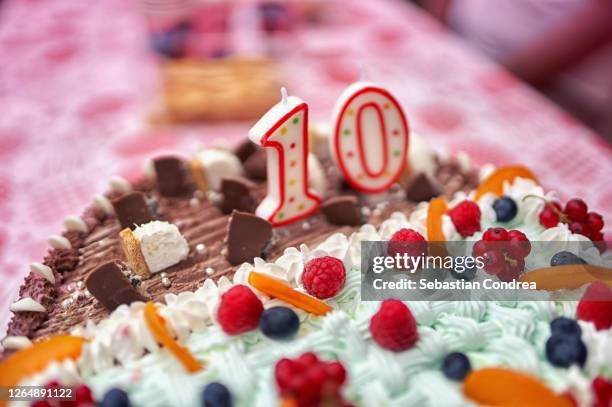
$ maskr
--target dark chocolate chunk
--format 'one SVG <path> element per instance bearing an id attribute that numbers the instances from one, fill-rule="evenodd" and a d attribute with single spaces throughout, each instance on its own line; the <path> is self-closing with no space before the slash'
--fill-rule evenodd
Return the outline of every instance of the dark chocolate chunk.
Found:
<path id="1" fill-rule="evenodd" d="M 436 181 L 431 179 L 424 172 L 419 172 L 408 179 L 405 189 L 406 194 L 406 198 L 408 201 L 417 202 L 428 201 L 433 198 L 440 195 L 442 193 L 442 189 Z"/>
<path id="2" fill-rule="evenodd" d="M 91 272 L 87 278 L 85 284 L 89 292 L 105 307 L 110 311 L 112 311 L 122 304 L 129 304 L 136 301 L 146 302 L 148 299 L 134 288 L 130 281 L 122 271 L 118 263 L 111 261 L 100 266 Z"/>
<path id="3" fill-rule="evenodd" d="M 256 186 L 254 183 L 244 178 L 235 176 L 228 176 L 222 178 L 220 190 L 222 197 L 220 208 L 224 214 L 228 214 L 235 210 L 245 212 L 254 212 L 256 202 L 251 192 Z"/>
<path id="4" fill-rule="evenodd" d="M 252 155 L 258 150 L 258 146 L 249 139 L 247 138 L 242 142 L 235 147 L 234 153 L 243 164 L 251 155 Z"/>
<path id="5" fill-rule="evenodd" d="M 187 193 L 189 190 L 186 178 L 186 173 L 183 162 L 180 158 L 171 156 L 166 156 L 164 157 L 159 157 L 154 160 L 154 166 L 156 174 L 157 186 L 162 196 L 167 196 L 171 197 L 180 196 Z"/>
<path id="6" fill-rule="evenodd" d="M 131 192 L 113 200 L 112 203 L 118 220 L 122 228 L 129 228 L 133 230 L 137 225 L 141 225 L 153 220 L 150 209 L 144 194 L 140 192 Z"/>
<path id="7" fill-rule="evenodd" d="M 229 221 L 227 237 L 227 259 L 229 263 L 235 266 L 245 262 L 252 262 L 254 258 L 262 256 L 266 247 L 272 238 L 272 227 L 270 223 L 263 219 L 255 215 L 250 213 L 234 211 Z"/>
<path id="8" fill-rule="evenodd" d="M 244 163 L 244 169 L 247 176 L 250 179 L 262 181 L 267 179 L 266 151 L 263 149 L 259 149 L 249 157 Z"/>
<path id="9" fill-rule="evenodd" d="M 339 196 L 328 199 L 321 206 L 321 211 L 324 215 L 329 223 L 340 226 L 348 225 L 351 226 L 357 226 L 362 224 L 362 218 L 358 202 L 357 197 L 353 196 Z"/>

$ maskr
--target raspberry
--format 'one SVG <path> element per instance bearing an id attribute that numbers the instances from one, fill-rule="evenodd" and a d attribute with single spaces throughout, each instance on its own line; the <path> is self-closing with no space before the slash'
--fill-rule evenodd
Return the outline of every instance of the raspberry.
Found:
<path id="1" fill-rule="evenodd" d="M 370 322 L 369 329 L 375 342 L 383 348 L 396 352 L 404 351 L 414 346 L 418 339 L 418 334 L 416 322 L 408 307 L 402 302 L 398 300 L 385 300 L 378 311 L 372 318 Z"/>
<path id="2" fill-rule="evenodd" d="M 612 290 L 606 284 L 599 282 L 590 284 L 579 303 L 576 312 L 576 317 L 581 320 L 593 322 L 597 330 L 602 330 L 612 328 Z"/>
<path id="3" fill-rule="evenodd" d="M 334 296 L 339 293 L 345 284 L 346 273 L 343 262 L 337 258 L 329 256 L 316 258 L 306 263 L 304 268 L 304 272 L 302 276 L 302 282 L 307 292 L 317 298 L 322 299 L 326 299 Z"/>
<path id="4" fill-rule="evenodd" d="M 560 219 L 559 214 L 555 209 L 555 208 L 560 212 L 560 206 L 556 203 L 551 203 L 553 204 L 548 204 L 544 207 L 539 216 L 539 220 L 542 225 L 546 228 L 550 228 L 554 227 L 558 224 Z"/>
<path id="5" fill-rule="evenodd" d="M 321 361 L 314 353 L 306 353 L 295 359 L 282 359 L 275 365 L 275 375 L 277 386 L 282 397 L 291 397 L 300 406 L 330 405 L 343 405 L 340 390 L 346 380 L 346 372 L 341 363 Z"/>
<path id="6" fill-rule="evenodd" d="M 586 204 L 582 199 L 575 198 L 568 201 L 565 206 L 564 213 L 568 216 L 570 220 L 575 221 L 582 221 L 586 220 L 587 216 L 587 211 L 588 209 Z"/>
<path id="7" fill-rule="evenodd" d="M 601 231 L 603 229 L 604 223 L 603 219 L 601 215 L 595 212 L 589 212 L 587 216 L 587 224 L 591 230 L 597 232 L 597 231 Z"/>
<path id="8" fill-rule="evenodd" d="M 600 376 L 593 379 L 591 386 L 596 400 L 595 400 L 591 407 L 609 407 L 612 403 L 612 380 L 607 380 Z"/>
<path id="9" fill-rule="evenodd" d="M 508 233 L 509 239 L 508 250 L 511 255 L 516 258 L 525 258 L 530 254 L 531 250 L 531 244 L 529 240 L 523 232 L 516 230 L 512 230 Z"/>
<path id="10" fill-rule="evenodd" d="M 230 335 L 236 335 L 253 330 L 259 325 L 260 318 L 263 312 L 263 306 L 261 302 L 249 287 L 242 285 L 236 285 L 222 295 L 217 314 L 218 321 L 223 331 Z"/>
<path id="11" fill-rule="evenodd" d="M 403 228 L 394 233 L 389 242 L 388 251 L 388 255 L 391 256 L 407 254 L 409 256 L 415 257 L 427 254 L 427 243 L 424 237 L 416 231 L 412 229 Z"/>
<path id="12" fill-rule="evenodd" d="M 481 230 L 480 222 L 481 214 L 479 207 L 475 202 L 464 200 L 448 212 L 448 214 L 458 232 L 464 237 L 472 236 L 476 232 Z"/>
<path id="13" fill-rule="evenodd" d="M 509 240 L 509 235 L 507 231 L 503 228 L 499 227 L 497 228 L 490 228 L 483 234 L 482 238 L 484 241 L 495 242 L 505 241 Z"/>

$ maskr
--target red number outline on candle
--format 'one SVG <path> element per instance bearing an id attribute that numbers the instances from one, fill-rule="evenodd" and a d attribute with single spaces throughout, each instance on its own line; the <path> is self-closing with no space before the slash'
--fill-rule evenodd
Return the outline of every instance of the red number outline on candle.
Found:
<path id="1" fill-rule="evenodd" d="M 308 106 L 304 101 L 286 114 L 271 127 L 262 137 L 260 141 L 261 146 L 265 148 L 271 147 L 276 149 L 279 157 L 279 167 L 280 203 L 272 213 L 267 220 L 275 227 L 283 226 L 298 221 L 311 215 L 319 209 L 321 200 L 319 196 L 310 192 L 308 188 L 308 154 L 309 150 L 308 139 Z M 269 140 L 275 131 L 287 122 L 290 117 L 301 110 L 303 110 L 304 117 L 302 125 L 302 140 L 303 146 L 302 150 L 303 191 L 306 197 L 310 198 L 316 202 L 312 209 L 299 215 L 285 219 L 279 222 L 274 220 L 277 215 L 282 209 L 285 203 L 286 194 L 285 187 L 285 157 L 283 145 L 277 141 Z"/>
<path id="2" fill-rule="evenodd" d="M 403 172 L 407 164 L 407 158 L 409 143 L 409 129 L 408 124 L 402 109 L 398 102 L 389 92 L 382 88 L 373 86 L 367 86 L 355 92 L 344 104 L 336 121 L 334 135 L 334 140 L 336 160 L 346 180 L 350 183 L 353 188 L 363 192 L 374 193 L 383 191 L 389 188 L 400 176 Z M 341 129 L 342 120 L 348 107 L 355 98 L 366 92 L 375 92 L 384 96 L 398 111 L 400 115 L 403 131 L 406 136 L 406 142 L 400 157 L 401 161 L 400 167 L 387 183 L 377 188 L 371 188 L 365 187 L 358 182 L 352 175 L 345 164 L 343 156 L 340 151 Z M 383 174 L 387 167 L 389 162 L 388 151 L 388 136 L 387 131 L 380 106 L 374 102 L 369 102 L 360 106 L 355 116 L 357 131 L 357 138 L 359 154 L 359 158 L 365 173 L 373 178 Z M 364 109 L 369 107 L 375 108 L 380 126 L 384 149 L 383 154 L 383 166 L 379 172 L 374 172 L 370 171 L 365 158 L 365 151 L 361 126 L 361 116 Z"/>

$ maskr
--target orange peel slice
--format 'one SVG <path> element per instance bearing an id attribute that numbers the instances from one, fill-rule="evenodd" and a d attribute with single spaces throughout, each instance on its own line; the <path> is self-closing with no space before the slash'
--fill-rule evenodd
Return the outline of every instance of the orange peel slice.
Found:
<path id="1" fill-rule="evenodd" d="M 535 282 L 538 290 L 542 290 L 553 291 L 563 289 L 575 289 L 592 282 L 602 282 L 612 289 L 612 269 L 603 267 L 585 264 L 573 264 L 571 265 L 566 265 L 547 267 L 531 271 L 521 276 L 518 281 L 525 282 Z"/>
<path id="2" fill-rule="evenodd" d="M 434 198 L 429 203 L 427 218 L 427 240 L 430 242 L 439 242 L 446 241 L 443 231 L 442 224 L 442 216 L 449 210 L 446 201 L 442 198 Z"/>
<path id="3" fill-rule="evenodd" d="M 525 374 L 504 368 L 485 368 L 471 372 L 465 380 L 463 386 L 463 392 L 467 398 L 481 405 L 492 406 L 531 406 L 572 407 L 573 403 L 567 397 L 554 393 L 551 389 L 535 378 Z"/>
<path id="4" fill-rule="evenodd" d="M 13 387 L 18 385 L 22 380 L 31 375 L 41 371 L 50 363 L 55 361 L 59 362 L 68 359 L 76 359 L 80 356 L 83 344 L 87 341 L 83 338 L 69 335 L 57 335 L 41 341 L 35 342 L 32 346 L 18 351 L 8 357 L 0 363 L 0 387 Z"/>
<path id="5" fill-rule="evenodd" d="M 476 201 L 480 199 L 485 193 L 492 193 L 500 197 L 503 193 L 503 186 L 505 181 L 512 182 L 515 178 L 519 177 L 533 180 L 537 183 L 539 183 L 536 177 L 531 170 L 524 166 L 518 165 L 511 165 L 498 168 L 484 180 L 480 184 L 476 191 L 474 199 Z"/>
<path id="6" fill-rule="evenodd" d="M 188 372 L 193 373 L 202 370 L 204 366 L 201 362 L 194 358 L 187 348 L 183 347 L 176 341 L 174 339 L 168 330 L 164 319 L 157 311 L 156 307 L 152 302 L 148 302 L 144 309 L 144 318 L 147 325 L 156 340 L 171 352 L 185 368 Z"/>
<path id="7" fill-rule="evenodd" d="M 247 280 L 251 286 L 271 297 L 277 298 L 305 311 L 321 317 L 334 309 L 331 306 L 313 297 L 298 291 L 292 288 L 286 284 L 274 278 L 258 272 L 251 271 Z"/>

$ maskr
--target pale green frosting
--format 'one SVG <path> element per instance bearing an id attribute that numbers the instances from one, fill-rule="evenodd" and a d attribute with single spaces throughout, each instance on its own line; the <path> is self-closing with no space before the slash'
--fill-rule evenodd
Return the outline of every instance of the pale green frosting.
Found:
<path id="1" fill-rule="evenodd" d="M 582 323 L 584 340 L 589 350 L 587 364 L 583 370 L 558 369 L 549 364 L 544 354 L 544 345 L 550 334 L 549 321 L 559 315 L 574 316 L 576 302 L 528 301 L 418 301 L 406 302 L 418 323 L 419 340 L 413 348 L 397 354 L 380 348 L 370 337 L 369 326 L 371 316 L 379 309 L 379 302 L 360 302 L 360 241 L 388 239 L 392 233 L 402 227 L 411 227 L 425 233 L 423 215 L 427 208 L 423 203 L 408 219 L 404 214 L 395 213 L 377 229 L 368 224 L 349 237 L 339 234 L 333 235 L 312 251 L 306 246 L 288 249 L 275 263 L 267 263 L 260 259 L 239 268 L 232 281 L 222 278 L 217 286 L 210 279 L 196 292 L 168 296 L 159 309 L 178 339 L 196 358 L 205 362 L 206 369 L 196 374 L 187 374 L 181 364 L 165 349 L 156 344 L 142 321 L 142 304 L 121 307 L 98 325 L 90 323 L 74 332 L 91 338 L 77 364 L 80 375 L 99 398 L 111 387 L 122 387 L 128 390 L 133 406 L 200 406 L 199 396 L 204 385 L 212 381 L 220 381 L 228 386 L 239 406 L 276 406 L 278 402 L 273 370 L 278 360 L 284 357 L 295 357 L 307 351 L 314 351 L 323 359 L 339 359 L 348 371 L 348 382 L 344 392 L 347 399 L 359 406 L 457 406 L 470 405 L 461 392 L 459 384 L 445 378 L 440 369 L 443 357 L 454 350 L 466 353 L 475 369 L 490 366 L 506 366 L 538 376 L 557 391 L 572 390 L 581 401 L 588 402 L 590 395 L 585 386 L 590 377 L 600 374 L 612 375 L 612 332 L 594 331 L 592 324 Z M 343 260 L 347 271 L 346 283 L 341 293 L 328 302 L 335 310 L 322 318 L 297 310 L 302 322 L 297 338 L 286 342 L 272 341 L 257 331 L 233 337 L 228 336 L 216 325 L 214 315 L 220 293 L 233 284 L 246 284 L 249 272 L 254 269 L 284 280 L 298 289 L 304 262 L 322 255 L 332 255 Z M 554 240 L 568 238 L 564 230 L 544 231 L 532 223 L 535 209 L 522 202 L 519 212 L 523 221 L 522 228 L 529 236 Z M 56 365 L 25 383 L 43 383 L 51 377 L 62 377 L 62 367 Z M 519 183 L 506 192 L 516 198 L 533 192 L 533 185 Z M 284 304 L 257 292 L 266 307 Z M 484 209 L 483 223 L 493 225 Z M 75 368 L 71 365 L 69 373 L 73 376 Z"/>

